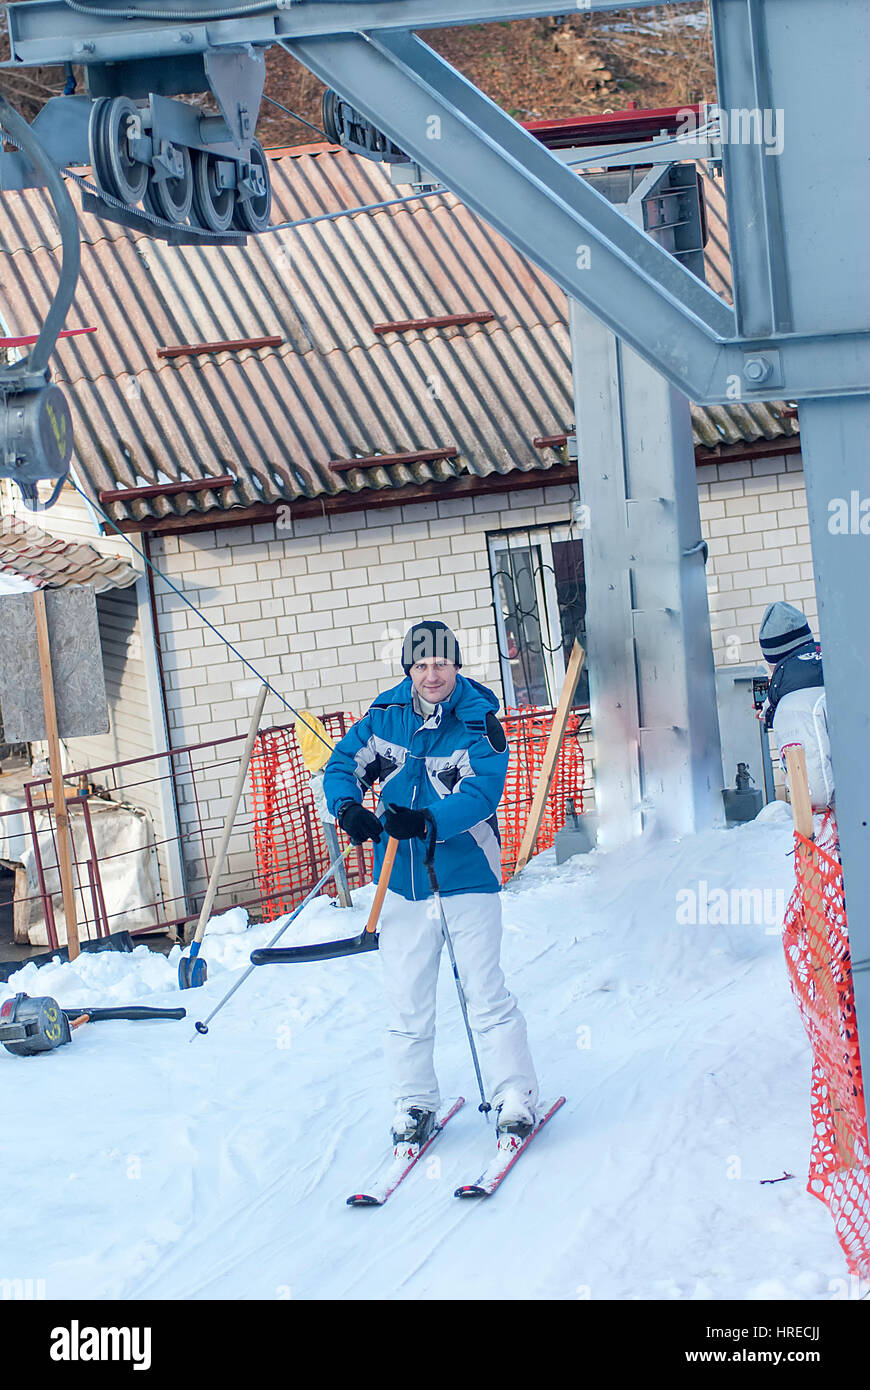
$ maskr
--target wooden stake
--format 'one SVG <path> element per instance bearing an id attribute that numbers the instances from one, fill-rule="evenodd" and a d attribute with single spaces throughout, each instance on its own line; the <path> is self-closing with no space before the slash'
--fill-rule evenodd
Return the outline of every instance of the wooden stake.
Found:
<path id="1" fill-rule="evenodd" d="M 57 843 L 57 853 L 66 928 L 69 960 L 74 960 L 80 954 L 73 880 L 69 822 L 63 776 L 51 663 L 48 627 L 44 591 L 36 590 L 33 595 L 35 611 L 40 668 L 51 776 Z"/>
<path id="2" fill-rule="evenodd" d="M 242 753 L 224 823 L 221 841 L 214 861 L 193 939 L 198 945 L 202 942 L 217 892 L 238 810 L 262 715 L 264 705 L 270 689 L 264 684 L 259 691 L 245 744 Z"/>
<path id="3" fill-rule="evenodd" d="M 809 840 L 814 838 L 813 814 L 808 782 L 804 748 L 799 744 L 790 744 L 783 747 L 786 764 L 790 797 L 795 830 Z"/>
<path id="4" fill-rule="evenodd" d="M 514 872 L 518 873 L 524 868 L 533 852 L 556 767 L 561 744 L 576 689 L 585 659 L 586 652 L 575 638 L 562 689 L 551 729 L 545 754 Z"/>

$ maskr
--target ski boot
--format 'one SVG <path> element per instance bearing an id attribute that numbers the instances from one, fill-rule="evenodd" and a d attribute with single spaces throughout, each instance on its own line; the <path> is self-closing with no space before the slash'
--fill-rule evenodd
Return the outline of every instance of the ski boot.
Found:
<path id="1" fill-rule="evenodd" d="M 392 1129 L 393 1144 L 396 1148 L 421 1147 L 434 1131 L 437 1113 L 414 1105 L 405 1109 L 400 1109 L 394 1117 Z"/>
<path id="2" fill-rule="evenodd" d="M 530 1104 L 520 1099 L 506 1099 L 497 1108 L 497 1140 L 499 1150 L 509 1152 L 520 1147 L 535 1127 L 534 1111 Z"/>

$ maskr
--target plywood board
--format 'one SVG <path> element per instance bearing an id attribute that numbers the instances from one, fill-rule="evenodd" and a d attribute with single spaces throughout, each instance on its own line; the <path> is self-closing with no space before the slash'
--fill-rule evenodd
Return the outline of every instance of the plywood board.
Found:
<path id="1" fill-rule="evenodd" d="M 82 586 L 71 586 L 59 589 L 46 589 L 45 595 L 59 736 L 64 739 L 108 733 L 109 720 L 94 589 Z M 7 742 L 36 742 L 46 738 L 33 593 L 0 596 L 0 631 L 3 640 L 0 661 L 0 705 Z"/>

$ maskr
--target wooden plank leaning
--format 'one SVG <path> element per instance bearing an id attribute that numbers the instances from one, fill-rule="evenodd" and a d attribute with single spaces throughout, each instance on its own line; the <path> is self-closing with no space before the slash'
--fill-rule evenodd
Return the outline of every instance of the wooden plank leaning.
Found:
<path id="1" fill-rule="evenodd" d="M 514 873 L 519 873 L 526 865 L 533 852 L 556 767 L 562 740 L 586 654 L 584 649 L 575 638 L 562 689 L 550 733 L 541 770 L 535 790 Z"/>
<path id="2" fill-rule="evenodd" d="M 52 795 L 56 828 L 57 850 L 69 959 L 74 961 L 80 953 L 73 878 L 69 818 L 63 776 L 52 670 L 48 627 L 44 592 L 38 588 L 33 594 L 41 679 L 52 786 Z"/>

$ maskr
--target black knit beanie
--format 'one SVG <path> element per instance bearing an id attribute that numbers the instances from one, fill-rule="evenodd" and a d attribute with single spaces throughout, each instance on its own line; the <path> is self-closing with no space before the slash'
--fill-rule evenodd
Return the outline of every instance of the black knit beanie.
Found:
<path id="1" fill-rule="evenodd" d="M 460 649 L 456 637 L 446 624 L 439 620 L 423 620 L 413 625 L 406 634 L 402 644 L 401 663 L 406 676 L 416 661 L 432 658 L 450 661 L 458 667 L 462 665 Z"/>

